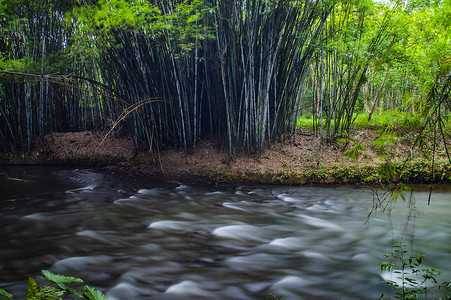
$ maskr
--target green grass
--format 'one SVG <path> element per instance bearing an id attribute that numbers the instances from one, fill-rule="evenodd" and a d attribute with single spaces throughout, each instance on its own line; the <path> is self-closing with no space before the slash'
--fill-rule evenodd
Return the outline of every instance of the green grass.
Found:
<path id="1" fill-rule="evenodd" d="M 353 117 L 355 118 L 353 126 L 359 128 L 375 128 L 384 129 L 388 127 L 402 127 L 407 129 L 411 129 L 418 128 L 421 122 L 418 116 L 412 115 L 408 112 L 403 112 L 396 110 L 388 110 L 390 111 L 385 111 L 380 114 L 373 114 L 373 115 L 370 121 L 368 121 L 368 113 L 361 113 Z"/>
<path id="2" fill-rule="evenodd" d="M 353 128 L 389 129 L 391 128 L 416 129 L 421 125 L 421 118 L 417 115 L 412 115 L 408 112 L 404 112 L 397 110 L 387 110 L 389 111 L 384 111 L 380 114 L 373 114 L 371 119 L 372 120 L 368 121 L 368 113 L 362 113 L 354 114 L 353 118 L 353 122 L 351 126 Z M 311 115 L 307 116 L 298 117 L 298 126 L 304 128 L 313 128 L 313 119 Z M 451 128 L 451 122 L 448 120 L 445 124 L 445 128 Z M 323 128 L 326 129 L 326 121 L 327 120 L 323 119 Z M 334 119 L 331 122 L 331 127 L 334 128 Z"/>

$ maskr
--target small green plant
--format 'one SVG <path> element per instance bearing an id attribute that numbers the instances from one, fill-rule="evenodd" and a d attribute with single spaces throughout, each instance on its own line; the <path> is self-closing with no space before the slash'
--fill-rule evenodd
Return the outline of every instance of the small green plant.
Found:
<path id="1" fill-rule="evenodd" d="M 376 138 L 372 144 L 373 147 L 375 147 L 378 153 L 383 154 L 389 152 L 393 150 L 395 144 L 399 143 L 401 139 L 399 136 L 398 132 L 384 132 L 386 133 L 382 133 L 377 139 Z"/>
<path id="2" fill-rule="evenodd" d="M 265 298 L 269 300 L 271 299 L 274 300 L 283 300 L 283 298 L 280 298 L 280 299 L 275 295 L 271 293 Z"/>
<path id="3" fill-rule="evenodd" d="M 387 280 L 384 282 L 395 290 L 395 298 L 400 299 L 420 299 L 420 295 L 424 295 L 426 300 L 432 289 L 442 288 L 446 289 L 447 294 L 445 299 L 451 299 L 450 286 L 450 282 L 445 282 L 441 285 L 437 285 L 436 277 L 442 273 L 435 269 L 421 268 L 421 266 L 424 255 L 418 254 L 409 255 L 408 253 L 411 246 L 402 242 L 393 242 L 393 253 L 386 253 L 385 258 L 389 260 L 380 264 L 381 272 L 386 271 L 391 273 L 395 276 L 394 280 Z M 391 298 L 383 298 L 387 300 Z"/>
<path id="4" fill-rule="evenodd" d="M 355 142 L 350 139 L 346 137 L 342 138 L 337 139 L 337 142 L 344 145 L 343 148 L 345 148 L 349 145 L 351 145 L 351 149 L 345 152 L 345 156 L 355 162 L 358 161 L 361 156 L 366 152 L 366 148 L 363 144 Z"/>
<path id="5" fill-rule="evenodd" d="M 358 161 L 361 156 L 365 151 L 366 153 L 366 148 L 363 144 L 359 143 L 355 143 L 353 148 L 352 148 L 345 153 L 345 156 L 355 162 Z"/>
<path id="6" fill-rule="evenodd" d="M 64 299 L 69 295 L 74 295 L 83 298 L 93 300 L 108 300 L 108 298 L 101 292 L 94 287 L 84 286 L 84 292 L 81 292 L 73 288 L 67 286 L 67 284 L 74 283 L 82 283 L 83 279 L 56 274 L 46 270 L 42 270 L 42 276 L 37 277 L 51 283 L 48 285 L 39 286 L 34 278 L 30 277 L 29 276 L 26 300 L 57 300 Z M 14 296 L 2 289 L 0 289 L 0 299 L 12 299 Z"/>

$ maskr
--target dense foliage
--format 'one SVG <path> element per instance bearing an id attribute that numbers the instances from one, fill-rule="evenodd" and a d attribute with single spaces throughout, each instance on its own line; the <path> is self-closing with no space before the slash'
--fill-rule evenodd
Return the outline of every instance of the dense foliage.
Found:
<path id="1" fill-rule="evenodd" d="M 29 276 L 26 297 L 27 300 L 46 300 L 50 299 L 55 300 L 59 300 L 66 299 L 67 296 L 72 295 L 81 298 L 93 300 L 108 300 L 108 298 L 101 292 L 95 288 L 87 285 L 83 286 L 85 291 L 81 292 L 69 286 L 71 284 L 83 283 L 84 281 L 79 278 L 71 277 L 53 273 L 47 270 L 42 270 L 42 276 L 38 276 L 38 278 L 47 283 L 40 286 L 34 278 L 30 277 Z M 17 297 L 0 288 L 0 299 L 13 299 Z"/>
<path id="2" fill-rule="evenodd" d="M 334 139 L 347 133 L 356 113 L 366 112 L 369 121 L 374 114 L 391 109 L 422 115 L 422 128 L 440 128 L 443 121 L 448 117 L 451 68 L 450 27 L 451 1 L 417 1 L 376 3 L 369 0 L 293 1 L 248 0 L 244 1 L 202 0 L 171 1 L 131 0 L 38 0 L 32 1 L 0 0 L 0 149 L 22 148 L 30 150 L 35 138 L 52 131 L 105 130 L 121 128 L 121 133 L 133 135 L 137 149 L 154 149 L 175 145 L 191 152 L 200 139 L 211 138 L 231 151 L 257 151 L 276 139 L 296 132 L 298 115 L 307 114 L 313 117 L 318 135 L 327 139 Z"/>

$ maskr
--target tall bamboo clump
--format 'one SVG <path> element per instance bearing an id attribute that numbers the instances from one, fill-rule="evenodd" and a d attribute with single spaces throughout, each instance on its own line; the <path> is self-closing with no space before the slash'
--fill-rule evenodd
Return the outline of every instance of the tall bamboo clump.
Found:
<path id="1" fill-rule="evenodd" d="M 339 136 L 346 135 L 353 121 L 354 112 L 358 111 L 363 107 L 362 90 L 367 81 L 368 71 L 377 59 L 383 58 L 393 45 L 395 37 L 391 34 L 390 27 L 394 25 L 390 18 L 393 11 L 388 10 L 382 15 L 374 17 L 369 4 L 357 6 L 350 2 L 344 2 L 332 9 L 331 16 L 327 21 L 327 25 L 321 35 L 321 47 L 317 48 L 314 61 L 310 70 L 310 82 L 313 93 L 312 110 L 316 125 L 315 131 L 322 137 L 322 130 L 325 126 L 327 139 L 333 139 Z"/>
<path id="2" fill-rule="evenodd" d="M 214 33 L 214 38 L 194 39 L 189 50 L 174 42 L 174 32 L 167 30 L 156 37 L 143 30 L 119 30 L 114 33 L 114 43 L 122 45 L 102 54 L 107 78 L 108 83 L 114 81 L 118 90 L 122 90 L 132 102 L 154 99 L 140 108 L 133 118 L 135 131 L 142 143 L 153 145 L 180 145 L 186 150 L 192 150 L 199 139 L 207 137 L 217 140 L 232 152 L 241 150 L 257 151 L 283 133 L 294 133 L 306 75 L 320 33 L 331 8 L 328 4 L 316 2 L 280 1 L 276 3 L 262 0 L 249 1 L 212 1 L 207 6 L 214 8 L 213 12 L 195 20 L 201 30 L 208 30 Z M 163 14 L 170 14 L 176 8 L 165 1 L 158 3 Z"/>
<path id="3" fill-rule="evenodd" d="M 230 149 L 244 149 L 254 151 L 261 149 L 265 144 L 284 133 L 294 133 L 307 71 L 320 33 L 332 6 L 323 2 L 279 1 L 275 3 L 261 0 L 249 1 L 217 1 L 218 13 L 215 17 L 216 37 L 215 45 L 210 42 L 207 53 L 213 54 L 212 61 L 216 56 L 215 70 L 223 89 L 216 89 L 216 99 L 221 101 L 219 105 L 226 112 L 221 116 L 226 127 L 221 131 Z M 207 80 L 207 86 L 213 85 Z"/>
<path id="4" fill-rule="evenodd" d="M 111 115 L 112 111 L 102 103 L 102 89 L 92 84 L 94 78 L 91 73 L 93 69 L 93 64 L 88 65 L 75 62 L 67 53 L 73 28 L 66 26 L 65 14 L 72 8 L 57 1 L 40 0 L 31 2 L 25 1 L 10 2 L 4 9 L 11 14 L 2 20 L 0 44 L 1 51 L 4 55 L 1 65 L 0 82 L 0 149 L 8 150 L 12 148 L 30 150 L 34 139 L 46 133 L 54 131 L 75 131 L 89 129 L 100 129 L 104 127 L 105 115 Z M 88 81 L 74 75 L 74 70 L 80 70 L 87 77 L 93 78 Z M 94 64 L 94 68 L 99 67 Z"/>
<path id="5" fill-rule="evenodd" d="M 56 113 L 59 109 L 56 102 L 48 101 L 50 94 L 54 92 L 50 87 L 50 82 L 39 77 L 25 77 L 20 73 L 42 73 L 46 66 L 45 61 L 52 52 L 61 49 L 61 44 L 63 40 L 61 20 L 53 11 L 51 6 L 44 3 L 33 3 L 17 8 L 16 13 L 9 24 L 2 24 L 2 32 L 1 51 L 9 56 L 5 57 L 12 61 L 5 69 L 19 72 L 12 76 L 1 75 L 0 121 L 0 135 L 4 147 L 11 144 L 16 148 L 25 140 L 29 150 L 34 136 L 44 131 L 46 126 L 57 125 L 47 122 L 46 115 Z"/>
<path id="6" fill-rule="evenodd" d="M 307 71 L 317 40 L 331 7 L 327 4 L 316 2 L 280 1 L 276 3 L 261 0 L 249 1 L 215 1 L 214 4 L 217 8 L 212 25 L 215 29 L 216 40 L 207 42 L 205 46 L 205 60 L 210 62 L 206 67 L 205 85 L 213 97 L 211 102 L 223 112 L 220 116 L 221 131 L 217 134 L 231 150 L 257 151 L 283 133 L 294 133 L 296 129 L 296 122 Z"/>
<path id="7" fill-rule="evenodd" d="M 90 129 L 105 129 L 109 121 L 123 120 L 123 132 L 134 135 L 136 146 L 142 149 L 177 145 L 188 151 L 193 150 L 200 139 L 212 138 L 232 151 L 257 151 L 281 135 L 287 133 L 293 134 L 296 130 L 296 122 L 308 69 L 321 32 L 332 6 L 328 1 L 278 1 L 258 0 L 232 1 L 212 0 L 204 2 L 194 1 L 152 1 L 145 5 L 146 13 L 136 12 L 136 16 L 145 18 L 122 25 L 117 21 L 107 20 L 90 27 L 89 31 L 82 31 L 82 23 L 75 18 L 69 19 L 60 10 L 52 8 L 28 19 L 24 28 L 10 31 L 3 44 L 9 47 L 6 52 L 13 53 L 19 49 L 24 52 L 12 59 L 31 59 L 42 66 L 31 80 L 12 76 L 2 80 L 0 106 L 0 114 L 2 144 L 27 140 L 29 149 L 33 137 L 48 131 L 68 131 Z M 44 76 L 51 70 L 44 66 L 53 66 L 66 76 Z M 119 0 L 114 3 L 128 9 L 138 7 L 129 2 Z M 13 40 L 18 33 L 22 39 L 33 38 L 34 45 Z M 43 59 L 55 55 L 58 64 Z M 28 27 L 38 27 L 38 32 L 27 32 Z M 94 14 L 98 6 L 93 5 L 88 10 Z M 35 19 L 48 20 L 37 26 Z M 98 2 L 110 8 L 108 0 Z M 56 41 L 52 49 L 49 45 L 49 41 Z M 65 17 L 69 27 L 62 26 Z"/>

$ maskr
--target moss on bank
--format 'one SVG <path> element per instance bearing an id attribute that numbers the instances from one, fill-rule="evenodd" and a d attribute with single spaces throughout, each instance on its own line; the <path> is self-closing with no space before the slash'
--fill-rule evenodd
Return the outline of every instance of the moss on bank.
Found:
<path id="1" fill-rule="evenodd" d="M 249 171 L 240 173 L 219 173 L 210 175 L 211 178 L 234 182 L 245 182 L 250 183 L 273 184 L 300 185 L 305 184 L 378 184 L 397 183 L 414 184 L 451 183 L 451 165 L 446 161 L 436 162 L 434 166 L 429 162 L 421 160 L 406 163 L 401 161 L 395 162 L 385 163 L 378 165 L 364 165 L 342 166 L 336 164 L 331 168 L 311 168 L 301 171 L 297 171 L 282 169 L 273 173 L 262 173 Z"/>

